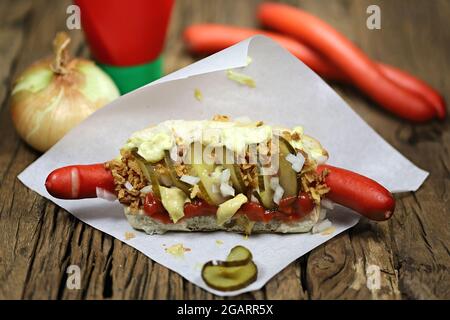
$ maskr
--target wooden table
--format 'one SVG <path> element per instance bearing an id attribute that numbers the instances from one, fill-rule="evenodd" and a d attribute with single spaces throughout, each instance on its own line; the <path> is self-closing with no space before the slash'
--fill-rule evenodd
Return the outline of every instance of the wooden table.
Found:
<path id="1" fill-rule="evenodd" d="M 66 9 L 70 1 L 48 1 L 2 0 L 0 6 L 0 298 L 24 299 L 157 299 L 212 299 L 216 298 L 121 242 L 80 222 L 70 214 L 23 186 L 15 177 L 40 155 L 20 140 L 13 127 L 8 109 L 11 84 L 14 77 L 33 61 L 50 53 L 51 41 L 56 31 L 65 29 Z M 276 276 L 261 290 L 243 295 L 238 298 L 299 299 L 419 299 L 450 298 L 450 211 L 450 130 L 449 121 L 418 125 L 409 124 L 389 115 L 349 87 L 333 85 L 337 91 L 375 130 L 404 155 L 431 174 L 418 192 L 397 195 L 396 215 L 387 223 L 373 223 L 364 221 L 294 262 Z M 420 77 L 442 92 L 449 102 L 450 72 L 450 1 L 400 0 L 393 1 L 363 0 L 289 1 L 323 18 L 350 38 L 373 58 L 402 68 Z M 165 70 L 170 73 L 196 60 L 186 52 L 181 39 L 182 28 L 194 22 L 216 22 L 255 27 L 255 9 L 258 1 L 178 0 L 173 13 L 165 54 Z M 366 26 L 366 7 L 377 3 L 382 9 L 382 30 L 369 31 Z M 66 268 L 72 264 L 80 265 L 82 272 L 81 290 L 66 289 Z M 366 285 L 367 273 L 371 265 L 379 266 L 381 271 L 381 290 L 369 290 Z M 72 31 L 74 54 L 85 56 L 89 54 L 81 31 Z"/>

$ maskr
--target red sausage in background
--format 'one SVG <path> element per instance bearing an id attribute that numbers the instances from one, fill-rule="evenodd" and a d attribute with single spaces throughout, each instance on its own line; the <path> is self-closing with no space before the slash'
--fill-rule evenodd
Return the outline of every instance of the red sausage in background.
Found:
<path id="1" fill-rule="evenodd" d="M 369 178 L 348 170 L 327 165 L 320 165 L 317 170 L 320 173 L 325 170 L 329 171 L 325 181 L 330 190 L 326 197 L 335 202 L 346 207 L 350 208 L 372 220 L 379 221 L 383 221 L 389 219 L 393 214 L 395 207 L 395 200 L 390 192 L 377 182 Z"/>
<path id="2" fill-rule="evenodd" d="M 340 76 L 328 64 L 324 59 L 308 48 L 291 37 L 272 32 L 269 32 L 257 29 L 237 27 L 215 24 L 196 24 L 186 28 L 183 34 L 184 41 L 191 52 L 198 54 L 209 54 L 217 52 L 255 35 L 263 35 L 270 38 L 289 51 L 295 56 L 299 58 L 316 72 L 324 77 L 331 79 Z"/>
<path id="3" fill-rule="evenodd" d="M 406 90 L 388 78 L 378 69 L 376 64 L 346 38 L 323 21 L 301 10 L 287 5 L 272 3 L 264 3 L 259 7 L 258 16 L 260 21 L 265 25 L 276 30 L 292 36 L 318 51 L 347 75 L 354 85 L 364 92 L 373 100 L 389 111 L 403 118 L 416 122 L 423 122 L 434 118 L 437 114 L 435 108 L 431 108 L 427 101 L 419 95 Z"/>
<path id="4" fill-rule="evenodd" d="M 46 180 L 45 185 L 49 194 L 56 198 L 65 199 L 74 199 L 93 198 L 97 197 L 97 187 L 112 193 L 115 193 L 115 184 L 111 172 L 106 169 L 104 163 L 99 164 L 85 165 L 75 165 L 59 168 L 50 173 Z"/>
<path id="5" fill-rule="evenodd" d="M 384 76 L 394 82 L 399 86 L 414 93 L 418 94 L 428 102 L 435 110 L 439 119 L 444 119 L 446 116 L 446 104 L 444 99 L 438 92 L 423 81 L 411 75 L 406 72 L 392 66 L 381 63 L 378 63 L 377 66 Z"/>
<path id="6" fill-rule="evenodd" d="M 293 38 L 273 32 L 268 32 L 262 30 L 216 24 L 195 24 L 186 28 L 184 32 L 184 40 L 189 50 L 194 53 L 199 54 L 211 54 L 217 52 L 255 35 L 260 34 L 267 36 L 282 46 L 321 76 L 329 80 L 352 83 L 346 74 L 319 53 Z M 446 112 L 445 102 L 438 92 L 424 82 L 408 73 L 392 66 L 377 62 L 375 62 L 380 72 L 386 77 L 402 88 L 407 90 L 420 96 L 427 101 L 430 106 L 435 109 L 439 118 L 441 119 L 445 118 Z"/>
<path id="7" fill-rule="evenodd" d="M 186 28 L 183 34 L 184 41 L 191 52 L 198 54 L 211 54 L 217 52 L 255 35 L 263 35 L 270 38 L 286 49 L 292 54 L 301 60 L 316 72 L 322 76 L 333 80 L 341 77 L 326 61 L 315 52 L 293 38 L 276 33 L 257 29 L 238 27 L 216 24 L 196 24 Z"/>

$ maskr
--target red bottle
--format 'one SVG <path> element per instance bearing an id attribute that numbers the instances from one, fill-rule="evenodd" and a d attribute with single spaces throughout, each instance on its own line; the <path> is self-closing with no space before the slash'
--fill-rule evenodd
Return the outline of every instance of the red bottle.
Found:
<path id="1" fill-rule="evenodd" d="M 122 93 L 124 93 L 154 80 L 162 75 L 162 65 L 160 57 L 162 51 L 173 4 L 173 0 L 75 0 L 75 4 L 80 7 L 82 27 L 93 55 L 101 67 L 112 76 Z"/>

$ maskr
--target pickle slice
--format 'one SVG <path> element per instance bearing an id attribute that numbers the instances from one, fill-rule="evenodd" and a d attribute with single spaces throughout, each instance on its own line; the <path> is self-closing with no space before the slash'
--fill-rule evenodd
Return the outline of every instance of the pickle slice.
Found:
<path id="1" fill-rule="evenodd" d="M 194 176 L 200 177 L 200 181 L 198 184 L 199 188 L 201 191 L 201 197 L 210 204 L 214 205 L 218 205 L 222 203 L 226 200 L 220 193 L 215 193 L 212 191 L 214 182 L 211 175 L 214 171 L 215 167 L 215 163 L 196 163 L 194 157 L 202 157 L 202 154 L 195 154 L 196 149 L 193 143 L 190 148 L 191 163 L 190 165 Z M 203 153 L 203 146 L 201 149 Z M 203 158 L 200 159 L 203 161 Z"/>
<path id="2" fill-rule="evenodd" d="M 225 262 L 230 266 L 238 266 L 248 264 L 252 259 L 252 255 L 250 251 L 246 248 L 243 246 L 239 245 L 232 248 Z"/>
<path id="3" fill-rule="evenodd" d="M 286 156 L 290 154 L 296 154 L 295 150 L 290 144 L 287 140 L 280 136 L 279 137 L 279 179 L 281 187 L 284 189 L 283 198 L 285 198 L 293 196 L 297 196 L 298 192 L 297 174 L 292 168 L 292 164 L 286 160 Z"/>
<path id="4" fill-rule="evenodd" d="M 259 193 L 257 192 L 259 191 L 254 190 L 252 193 L 252 194 L 258 201 L 262 206 L 263 204 L 263 202 L 261 197 Z"/>
<path id="5" fill-rule="evenodd" d="M 260 174 L 258 174 L 258 187 L 260 192 L 264 192 L 266 188 L 264 181 L 264 175 Z"/>
<path id="6" fill-rule="evenodd" d="M 166 149 L 165 152 L 164 161 L 168 170 L 170 178 L 174 186 L 182 190 L 185 194 L 189 195 L 190 193 L 189 189 L 192 187 L 188 184 L 184 182 L 179 179 L 174 166 L 175 165 L 172 160 L 170 156 L 170 152 Z"/>
<path id="7" fill-rule="evenodd" d="M 241 193 L 245 194 L 245 184 L 238 164 L 224 164 L 224 169 L 229 169 L 231 174 L 230 177 L 234 188 L 236 192 L 236 194 Z"/>
<path id="8" fill-rule="evenodd" d="M 231 249 L 226 261 L 210 261 L 205 264 L 202 269 L 202 277 L 207 285 L 217 290 L 226 291 L 232 291 L 244 288 L 256 280 L 257 276 L 257 267 L 253 261 L 251 252 L 245 247 L 238 245 Z"/>
<path id="9" fill-rule="evenodd" d="M 236 194 L 242 193 L 245 194 L 245 184 L 243 179 L 242 176 L 239 165 L 234 163 L 235 158 L 234 160 L 232 157 L 227 157 L 227 151 L 226 147 L 223 147 L 222 152 L 222 162 L 221 164 L 223 165 L 224 169 L 229 169 L 230 173 L 230 177 L 234 190 L 235 188 Z"/>
<path id="10" fill-rule="evenodd" d="M 159 186 L 160 186 L 159 181 L 158 175 L 154 166 L 149 163 L 146 163 L 146 161 L 136 153 L 132 154 L 134 155 L 139 166 L 139 167 L 148 181 L 151 183 L 152 188 L 152 192 L 155 197 L 161 200 L 161 196 Z"/>
<path id="11" fill-rule="evenodd" d="M 259 165 L 258 167 L 258 186 L 259 190 L 257 198 L 263 206 L 267 209 L 273 209 L 276 205 L 273 201 L 274 192 L 271 187 L 270 184 L 270 176 L 268 175 L 263 175 L 263 171 L 261 167 Z"/>
<path id="12" fill-rule="evenodd" d="M 203 266 L 202 271 L 202 277 L 206 284 L 212 288 L 222 291 L 234 291 L 246 287 L 252 283 L 257 279 L 257 268 L 254 262 L 252 260 L 247 264 L 241 266 L 229 267 L 218 265 L 213 261 L 210 261 Z"/>
<path id="13" fill-rule="evenodd" d="M 226 200 L 219 192 L 215 193 L 212 191 L 214 182 L 210 175 L 214 171 L 214 167 L 206 164 L 193 164 L 192 166 L 196 174 L 200 178 L 200 182 L 198 184 L 200 189 L 205 196 L 204 200 L 213 205 L 218 205 L 222 203 Z"/>

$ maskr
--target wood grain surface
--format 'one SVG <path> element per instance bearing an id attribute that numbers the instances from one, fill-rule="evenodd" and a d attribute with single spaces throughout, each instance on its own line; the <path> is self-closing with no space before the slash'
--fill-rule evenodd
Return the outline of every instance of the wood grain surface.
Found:
<path id="1" fill-rule="evenodd" d="M 20 140 L 13 127 L 9 112 L 9 95 L 14 77 L 33 61 L 50 54 L 51 42 L 56 31 L 65 29 L 66 9 L 70 1 L 53 1 L 1 0 L 0 8 L 0 299 L 217 299 L 213 295 L 197 287 L 123 243 L 82 223 L 65 211 L 29 190 L 18 181 L 16 176 L 40 155 Z M 450 199 L 450 133 L 449 120 L 422 125 L 409 124 L 389 115 L 351 88 L 332 84 L 338 93 L 385 139 L 414 163 L 430 172 L 430 176 L 417 192 L 397 195 L 396 215 L 388 222 L 376 223 L 364 221 L 294 262 L 276 276 L 261 290 L 237 297 L 247 299 L 450 299 Z M 402 68 L 422 78 L 440 91 L 450 102 L 450 27 L 450 0 L 334 0 L 302 0 L 287 2 L 305 9 L 324 19 L 351 39 L 373 58 Z M 255 11 L 258 1 L 200 0 L 178 0 L 173 13 L 165 53 L 165 70 L 171 72 L 198 60 L 186 52 L 181 36 L 183 28 L 194 22 L 215 22 L 246 26 L 256 26 Z M 371 31 L 366 28 L 366 7 L 371 4 L 379 5 L 382 12 L 382 30 Z M 79 265 L 82 272 L 81 290 L 66 289 L 66 268 L 72 264 Z M 81 31 L 71 31 L 74 55 L 90 56 Z M 381 288 L 369 290 L 367 278 L 373 264 L 381 269 Z"/>

